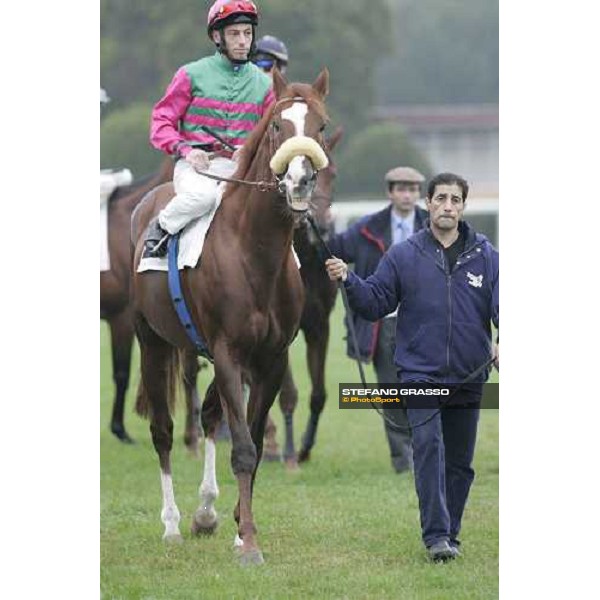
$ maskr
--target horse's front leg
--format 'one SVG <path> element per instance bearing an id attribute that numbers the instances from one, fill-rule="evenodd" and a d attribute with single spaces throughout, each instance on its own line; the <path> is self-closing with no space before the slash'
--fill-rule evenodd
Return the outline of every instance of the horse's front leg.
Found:
<path id="1" fill-rule="evenodd" d="M 235 514 L 238 525 L 238 533 L 235 544 L 240 553 L 241 565 L 262 564 L 264 560 L 257 544 L 255 527 L 252 513 L 251 500 L 252 477 L 257 465 L 257 449 L 252 439 L 246 419 L 245 403 L 243 398 L 241 366 L 231 355 L 226 340 L 215 342 L 214 355 L 215 378 L 219 394 L 225 406 L 232 442 L 231 465 L 238 482 L 239 499 Z"/>
<path id="2" fill-rule="evenodd" d="M 318 329 L 313 329 L 305 332 L 307 351 L 307 358 L 312 386 L 310 402 L 310 413 L 307 427 L 302 439 L 302 447 L 299 456 L 299 462 L 309 461 L 312 448 L 316 441 L 316 437 L 319 420 L 326 401 L 325 376 L 325 367 L 329 335 L 329 322 L 327 318 Z"/>
<path id="3" fill-rule="evenodd" d="M 239 522 L 239 533 L 235 543 L 239 547 L 244 548 L 247 539 L 242 535 L 244 519 L 244 510 L 252 517 L 252 494 L 254 482 L 262 454 L 264 433 L 268 413 L 280 388 L 287 365 L 287 350 L 284 354 L 265 360 L 264 364 L 253 371 L 253 382 L 250 394 L 247 419 L 250 429 L 251 438 L 256 448 L 257 460 L 251 476 L 249 487 L 244 479 L 243 496 L 240 492 L 240 498 L 233 517 Z M 256 532 L 254 525 L 252 530 Z"/>

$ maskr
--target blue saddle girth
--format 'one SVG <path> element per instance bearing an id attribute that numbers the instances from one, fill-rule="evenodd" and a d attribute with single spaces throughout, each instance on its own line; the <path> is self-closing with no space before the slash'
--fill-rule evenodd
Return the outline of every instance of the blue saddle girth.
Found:
<path id="1" fill-rule="evenodd" d="M 178 267 L 179 233 L 168 238 L 168 283 L 170 296 L 179 319 L 184 328 L 188 337 L 193 344 L 198 354 L 206 358 L 212 362 L 213 358 L 204 340 L 199 333 L 194 324 L 192 318 L 185 301 L 181 285 L 180 273 Z"/>

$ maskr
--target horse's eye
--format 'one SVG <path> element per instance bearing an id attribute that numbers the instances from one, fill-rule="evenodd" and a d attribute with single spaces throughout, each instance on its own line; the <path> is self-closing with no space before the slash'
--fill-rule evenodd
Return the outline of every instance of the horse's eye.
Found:
<path id="1" fill-rule="evenodd" d="M 324 124 L 320 127 L 319 131 L 322 132 L 325 130 L 326 126 L 326 124 Z"/>
<path id="2" fill-rule="evenodd" d="M 274 121 L 272 125 L 274 130 L 274 131 L 278 132 L 280 131 L 280 127 L 279 123 L 275 122 Z"/>

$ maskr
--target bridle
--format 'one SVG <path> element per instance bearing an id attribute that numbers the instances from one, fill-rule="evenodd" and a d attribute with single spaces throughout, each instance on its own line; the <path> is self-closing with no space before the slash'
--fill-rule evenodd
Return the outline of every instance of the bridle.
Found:
<path id="1" fill-rule="evenodd" d="M 230 177 L 226 177 L 212 174 L 208 172 L 196 169 L 197 173 L 208 178 L 218 181 L 234 183 L 248 186 L 255 187 L 261 192 L 265 192 L 277 189 L 281 195 L 285 195 L 284 181 L 274 174 L 271 182 L 263 180 L 256 181 L 252 181 Z"/>

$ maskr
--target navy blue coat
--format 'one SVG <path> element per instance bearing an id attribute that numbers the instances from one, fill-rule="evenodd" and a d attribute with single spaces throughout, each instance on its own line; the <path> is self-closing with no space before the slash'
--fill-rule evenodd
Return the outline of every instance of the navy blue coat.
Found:
<path id="1" fill-rule="evenodd" d="M 333 237 L 329 243 L 330 248 L 335 256 L 350 264 L 354 263 L 354 272 L 364 279 L 374 273 L 382 257 L 392 244 L 391 221 L 392 204 L 384 209 L 362 218 L 344 232 Z M 354 323 L 356 331 L 360 356 L 363 361 L 371 360 L 376 349 L 379 331 L 379 322 L 373 323 L 354 313 Z M 415 233 L 423 228 L 428 218 L 428 212 L 416 206 L 414 229 Z M 356 358 L 349 333 L 347 339 L 347 354 L 352 358 Z"/>
<path id="2" fill-rule="evenodd" d="M 376 272 L 364 281 L 351 271 L 345 283 L 351 307 L 365 319 L 376 321 L 395 309 L 399 304 L 394 362 L 400 368 L 400 382 L 423 380 L 439 383 L 458 383 L 491 358 L 491 322 L 499 328 L 499 254 L 484 235 L 478 234 L 464 221 L 459 226 L 465 235 L 465 249 L 450 272 L 442 249 L 428 227 L 415 234 L 405 242 L 392 246 L 380 262 Z M 475 382 L 484 382 L 490 373 L 482 373 Z"/>

